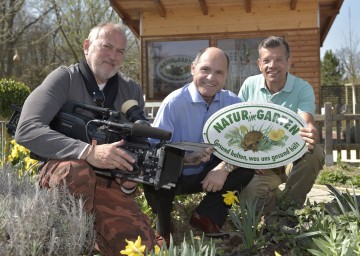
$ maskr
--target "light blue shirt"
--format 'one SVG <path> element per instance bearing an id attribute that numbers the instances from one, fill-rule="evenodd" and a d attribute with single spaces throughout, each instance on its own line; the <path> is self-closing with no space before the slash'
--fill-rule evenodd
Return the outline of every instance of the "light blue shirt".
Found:
<path id="1" fill-rule="evenodd" d="M 240 99 L 233 93 L 227 90 L 222 90 L 217 93 L 209 106 L 196 89 L 195 83 L 191 83 L 172 92 L 165 98 L 160 107 L 152 126 L 172 132 L 171 142 L 203 142 L 203 138 L 202 133 L 204 125 L 211 115 L 217 111 L 227 106 L 240 102 Z M 183 170 L 183 175 L 189 175 L 198 173 L 203 170 L 203 165 L 202 164 L 195 166 L 186 166 Z"/>
<path id="2" fill-rule="evenodd" d="M 272 103 L 283 106 L 294 111 L 294 112 L 299 114 L 303 112 L 306 112 L 314 115 L 315 111 L 315 97 L 313 89 L 311 85 L 307 82 L 303 80 L 288 73 L 286 83 L 283 89 L 278 92 L 272 95 L 265 85 L 265 77 L 261 74 L 249 77 L 246 79 L 241 87 L 239 94 L 240 99 L 245 102 L 268 103 L 266 102 Z"/>

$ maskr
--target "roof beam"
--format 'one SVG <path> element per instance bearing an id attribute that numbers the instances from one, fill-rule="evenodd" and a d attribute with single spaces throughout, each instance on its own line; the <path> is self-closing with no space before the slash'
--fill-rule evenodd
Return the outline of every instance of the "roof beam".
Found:
<path id="1" fill-rule="evenodd" d="M 291 10 L 295 10 L 297 5 L 297 0 L 291 0 L 290 4 L 290 8 Z"/>
<path id="2" fill-rule="evenodd" d="M 166 12 L 164 7 L 160 0 L 153 0 L 155 4 L 156 8 L 158 12 L 161 17 L 165 17 L 166 16 Z"/>
<path id="3" fill-rule="evenodd" d="M 121 7 L 117 1 L 111 0 L 110 1 L 110 3 L 113 8 L 119 16 L 121 19 L 124 25 L 128 26 L 132 32 L 133 32 L 136 37 L 139 37 L 140 33 L 139 26 L 140 28 L 140 20 L 132 20 L 131 18 L 125 10 Z"/>
<path id="4" fill-rule="evenodd" d="M 250 13 L 251 11 L 251 0 L 245 0 L 245 9 L 247 13 Z"/>
<path id="5" fill-rule="evenodd" d="M 204 15 L 208 15 L 208 6 L 207 8 L 206 0 L 199 0 L 200 7 L 203 14 Z"/>
<path id="6" fill-rule="evenodd" d="M 335 15 L 339 14 L 340 9 L 328 8 L 325 9 L 325 8 L 321 9 L 320 10 L 321 15 L 330 16 L 337 16 Z"/>

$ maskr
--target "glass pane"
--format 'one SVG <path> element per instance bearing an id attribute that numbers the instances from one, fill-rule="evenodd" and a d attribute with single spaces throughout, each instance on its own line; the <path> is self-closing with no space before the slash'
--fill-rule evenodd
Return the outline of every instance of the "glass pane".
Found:
<path id="1" fill-rule="evenodd" d="M 238 93 L 242 84 L 247 77 L 254 75 L 260 74 L 260 72 L 257 64 L 258 54 L 258 46 L 260 42 L 265 38 L 263 37 L 256 38 L 230 39 L 217 40 L 217 47 L 223 50 L 228 54 L 230 61 L 229 74 L 224 88 L 230 90 L 236 94 Z"/>
<path id="2" fill-rule="evenodd" d="M 179 88 L 192 81 L 190 66 L 196 55 L 200 50 L 209 46 L 209 40 L 189 40 L 185 41 L 147 42 L 147 51 L 148 57 L 147 70 L 148 85 L 146 99 L 154 99 L 161 100 L 167 96 L 171 92 Z"/>

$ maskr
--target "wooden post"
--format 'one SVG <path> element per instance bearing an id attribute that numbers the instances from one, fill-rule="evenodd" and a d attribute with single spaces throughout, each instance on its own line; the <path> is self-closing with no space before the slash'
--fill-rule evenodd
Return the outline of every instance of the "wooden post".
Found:
<path id="1" fill-rule="evenodd" d="M 358 120 L 354 122 L 355 141 L 356 144 L 360 144 L 360 120 Z M 356 103 L 355 106 L 355 114 L 360 114 L 359 107 L 360 107 L 359 104 Z M 357 150 L 356 153 L 356 158 L 359 159 L 360 157 L 360 150 Z"/>
<path id="2" fill-rule="evenodd" d="M 328 166 L 334 165 L 333 156 L 333 151 L 332 126 L 332 121 L 333 123 L 332 116 L 332 110 L 331 108 L 332 106 L 330 102 L 326 102 L 324 105 L 325 111 L 325 156 L 325 165 Z"/>

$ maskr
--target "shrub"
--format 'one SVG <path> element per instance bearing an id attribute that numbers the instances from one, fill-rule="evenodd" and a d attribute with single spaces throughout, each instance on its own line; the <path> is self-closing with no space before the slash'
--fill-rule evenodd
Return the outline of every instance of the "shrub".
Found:
<path id="1" fill-rule="evenodd" d="M 0 82 L 0 118 L 7 119 L 9 119 L 13 111 L 11 108 L 12 103 L 13 104 L 17 104 L 22 105 L 25 100 L 30 93 L 30 88 L 23 83 L 21 82 L 17 82 L 13 80 L 9 79 L 1 79 Z"/>
<path id="2" fill-rule="evenodd" d="M 19 178 L 13 170 L 4 170 L 0 172 L 0 255 L 34 255 L 38 256 L 45 255 L 83 255 L 92 251 L 93 246 L 95 239 L 95 232 L 93 228 L 94 216 L 85 214 L 83 210 L 83 201 L 80 199 L 76 199 L 65 189 L 54 188 L 49 190 L 43 190 L 33 183 L 29 175 L 25 175 Z"/>

